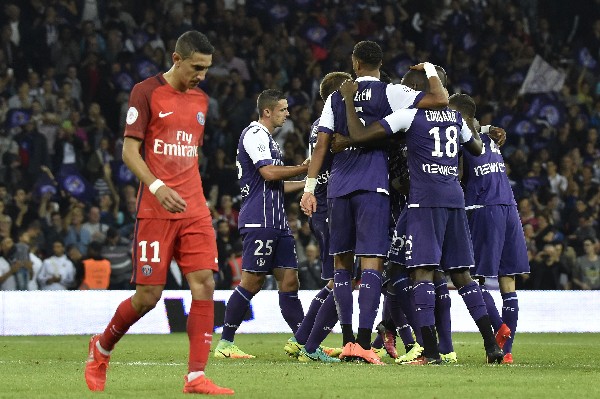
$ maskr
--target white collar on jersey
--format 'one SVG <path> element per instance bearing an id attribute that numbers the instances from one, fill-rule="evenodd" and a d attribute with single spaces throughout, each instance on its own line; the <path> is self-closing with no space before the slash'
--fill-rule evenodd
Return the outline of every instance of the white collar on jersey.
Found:
<path id="1" fill-rule="evenodd" d="M 356 82 L 367 81 L 378 81 L 380 80 L 375 77 L 371 76 L 363 76 L 356 79 Z"/>
<path id="2" fill-rule="evenodd" d="M 267 133 L 269 133 L 269 131 L 264 125 L 257 121 L 252 121 L 249 126 L 257 126 L 261 128 Z"/>

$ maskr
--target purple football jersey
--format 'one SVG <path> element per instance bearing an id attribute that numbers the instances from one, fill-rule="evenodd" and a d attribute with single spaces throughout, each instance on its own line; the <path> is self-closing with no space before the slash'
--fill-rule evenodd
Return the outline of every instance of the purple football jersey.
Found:
<path id="1" fill-rule="evenodd" d="M 467 207 L 491 205 L 516 205 L 512 189 L 506 173 L 506 169 L 503 158 L 499 149 L 494 141 L 486 134 L 480 134 L 483 145 L 483 153 L 479 156 L 474 156 L 467 151 L 463 151 L 463 181 L 465 185 L 465 204 Z"/>
<path id="2" fill-rule="evenodd" d="M 359 190 L 389 193 L 387 154 L 385 150 L 356 147 L 351 147 L 333 156 L 328 188 L 328 198 L 340 197 Z M 416 91 L 402 85 L 384 83 L 373 77 L 362 77 L 357 79 L 358 89 L 354 98 L 354 104 L 358 115 L 365 125 L 378 121 L 395 110 L 415 106 L 426 93 Z M 339 133 L 348 137 L 347 123 L 344 100 L 337 90 L 327 99 L 321 116 L 318 130 L 330 134 Z"/>
<path id="3" fill-rule="evenodd" d="M 273 139 L 266 127 L 257 122 L 252 122 L 242 133 L 239 141 L 237 158 L 238 176 L 241 189 L 242 202 L 238 222 L 239 228 L 262 227 L 285 230 L 289 228 L 285 212 L 284 203 L 283 181 L 265 181 L 259 171 L 260 167 L 267 165 L 283 165 L 282 154 L 278 145 Z"/>
<path id="4" fill-rule="evenodd" d="M 458 179 L 458 155 L 460 144 L 472 140 L 472 134 L 459 112 L 447 109 L 438 111 L 419 109 L 405 109 L 396 111 L 380 121 L 389 135 L 404 130 L 406 131 L 406 143 L 408 151 L 408 161 L 410 184 L 408 207 L 431 207 L 464 208 L 465 204 L 464 195 Z"/>

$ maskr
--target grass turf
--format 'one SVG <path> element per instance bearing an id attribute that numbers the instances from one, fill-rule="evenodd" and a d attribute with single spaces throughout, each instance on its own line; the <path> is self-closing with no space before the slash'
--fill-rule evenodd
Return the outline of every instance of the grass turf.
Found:
<path id="1" fill-rule="evenodd" d="M 211 352 L 207 373 L 216 383 L 236 390 L 236 398 L 399 398 L 410 397 L 433 398 L 557 398 L 565 397 L 600 398 L 600 334 L 518 334 L 514 349 L 515 365 L 485 365 L 481 336 L 473 333 L 454 333 L 453 338 L 459 362 L 453 365 L 437 366 L 402 366 L 394 364 L 391 358 L 384 358 L 387 367 L 352 363 L 329 364 L 315 363 L 304 364 L 286 356 L 282 348 L 290 334 L 238 334 L 235 343 L 243 350 L 258 357 L 250 360 L 215 359 Z M 48 336 L 0 337 L 0 398 L 170 398 L 182 395 L 183 379 L 186 369 L 188 343 L 186 334 L 165 335 L 125 335 L 113 354 L 105 392 L 89 392 L 82 376 L 89 337 L 79 336 Z M 341 336 L 329 336 L 324 345 L 339 346 Z M 213 347 L 219 338 L 216 334 Z"/>

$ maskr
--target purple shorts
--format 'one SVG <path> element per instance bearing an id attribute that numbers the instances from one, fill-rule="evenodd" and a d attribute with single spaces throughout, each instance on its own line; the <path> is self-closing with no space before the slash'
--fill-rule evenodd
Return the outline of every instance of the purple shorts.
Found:
<path id="1" fill-rule="evenodd" d="M 242 228 L 240 231 L 243 245 L 242 266 L 242 270 L 252 272 L 271 273 L 274 268 L 284 268 L 297 269 L 297 259 L 295 245 L 295 241 L 289 230 L 282 230 L 270 228 Z"/>
<path id="2" fill-rule="evenodd" d="M 474 253 L 475 267 L 471 272 L 474 276 L 493 277 L 529 273 L 530 269 L 527 254 L 526 245 L 521 223 L 516 206 L 502 205 L 492 205 L 467 211 Z"/>
<path id="3" fill-rule="evenodd" d="M 330 241 L 330 254 L 334 255 L 353 251 L 358 256 L 371 256 L 386 257 L 389 249 L 390 241 L 388 231 L 390 215 L 390 207 L 389 196 L 383 193 L 367 191 L 356 191 L 345 196 L 328 199 L 328 206 Z"/>
<path id="4" fill-rule="evenodd" d="M 324 280 L 331 280 L 334 276 L 334 265 L 333 256 L 329 254 L 329 232 L 326 214 L 316 213 L 309 219 L 309 223 L 311 230 L 316 238 L 319 246 L 322 265 L 321 278 Z"/>
<path id="5" fill-rule="evenodd" d="M 395 263 L 402 265 L 406 265 L 405 254 L 406 228 L 407 226 L 407 209 L 406 205 L 400 212 L 396 226 L 394 230 L 388 255 L 389 261 Z"/>
<path id="6" fill-rule="evenodd" d="M 407 268 L 430 266 L 443 271 L 460 268 L 469 268 L 474 266 L 473 250 L 465 210 L 461 208 L 416 208 L 408 208 L 407 225 L 407 235 L 405 253 Z"/>

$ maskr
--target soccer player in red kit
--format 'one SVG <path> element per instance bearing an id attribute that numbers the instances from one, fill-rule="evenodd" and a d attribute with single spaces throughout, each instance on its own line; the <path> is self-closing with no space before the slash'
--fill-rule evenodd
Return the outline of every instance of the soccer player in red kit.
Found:
<path id="1" fill-rule="evenodd" d="M 170 261 L 174 258 L 188 281 L 192 295 L 192 303 L 187 322 L 187 330 L 190 343 L 188 373 L 185 377 L 184 393 L 217 394 L 234 394 L 233 390 L 217 386 L 203 374 L 210 351 L 214 322 L 213 292 L 214 288 L 213 271 L 217 270 L 217 247 L 211 217 L 202 188 L 198 164 L 198 147 L 202 144 L 209 97 L 197 87 L 211 65 L 214 49 L 205 35 L 196 31 L 188 31 L 178 38 L 172 58 L 173 65 L 169 71 L 153 76 L 134 86 L 130 97 L 124 136 L 123 161 L 141 181 L 137 203 L 137 216 L 133 246 L 133 281 L 137 285 L 135 294 L 121 303 L 104 332 L 91 338 L 84 377 L 91 391 L 104 391 L 109 358 L 114 346 L 133 324 L 154 307 L 160 298 L 165 284 Z"/>

